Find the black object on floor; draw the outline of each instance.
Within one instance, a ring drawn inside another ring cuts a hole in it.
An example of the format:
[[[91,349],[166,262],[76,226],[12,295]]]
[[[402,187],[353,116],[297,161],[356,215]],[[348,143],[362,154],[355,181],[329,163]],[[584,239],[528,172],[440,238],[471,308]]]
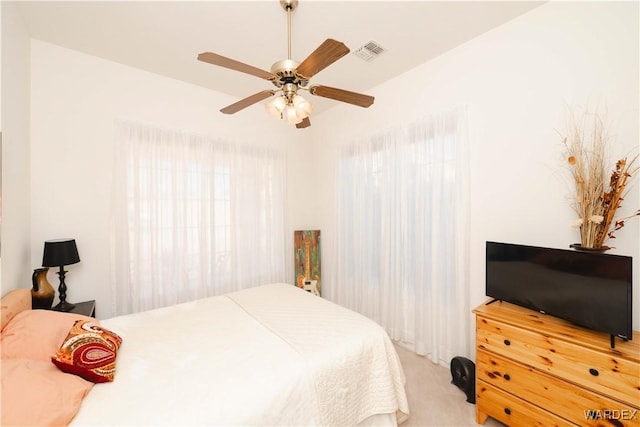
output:
[[[467,402],[475,404],[476,399],[475,392],[475,364],[470,360],[464,357],[456,356],[451,361],[450,366],[452,377],[452,383],[464,391],[467,397]]]

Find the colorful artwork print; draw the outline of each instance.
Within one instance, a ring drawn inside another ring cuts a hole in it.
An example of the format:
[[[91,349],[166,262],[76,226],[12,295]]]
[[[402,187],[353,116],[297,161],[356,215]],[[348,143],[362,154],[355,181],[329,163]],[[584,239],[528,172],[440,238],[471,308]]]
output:
[[[316,294],[320,295],[321,286],[320,279],[321,264],[320,263],[321,252],[320,239],[320,230],[298,230],[294,232],[295,270],[296,286]]]

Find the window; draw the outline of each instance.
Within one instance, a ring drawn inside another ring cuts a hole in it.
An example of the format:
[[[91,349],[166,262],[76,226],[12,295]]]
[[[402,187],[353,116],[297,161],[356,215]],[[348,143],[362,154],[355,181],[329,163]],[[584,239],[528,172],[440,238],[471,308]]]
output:
[[[411,344],[419,354],[427,354],[435,361],[445,362],[457,354],[466,354],[466,338],[458,342],[450,336],[467,336],[459,330],[449,333],[447,328],[466,328],[468,316],[467,291],[467,221],[468,211],[466,113],[461,109],[388,131],[354,143],[341,149],[338,162],[337,276],[333,287],[336,301],[372,318],[386,328],[392,338]]]
[[[119,159],[116,166],[117,192],[114,202],[114,242],[117,279],[113,286],[116,309],[120,312],[132,312],[224,293],[272,281],[284,281],[284,164],[282,154],[277,151],[238,146],[196,135],[129,124],[120,124]]]

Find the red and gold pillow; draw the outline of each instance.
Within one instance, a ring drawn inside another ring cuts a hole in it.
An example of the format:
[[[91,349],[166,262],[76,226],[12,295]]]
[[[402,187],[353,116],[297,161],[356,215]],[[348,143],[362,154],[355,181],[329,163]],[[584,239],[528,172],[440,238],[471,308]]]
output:
[[[59,350],[51,358],[52,362],[61,370],[68,373],[74,374],[94,383],[109,382],[113,381],[115,373],[117,352],[122,342],[122,338],[113,332],[104,328],[94,321],[78,320],[74,324]]]

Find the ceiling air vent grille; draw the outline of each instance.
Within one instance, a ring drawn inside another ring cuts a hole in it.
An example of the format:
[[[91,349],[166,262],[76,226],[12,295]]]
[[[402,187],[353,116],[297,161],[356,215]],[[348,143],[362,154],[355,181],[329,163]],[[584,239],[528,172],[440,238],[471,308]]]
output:
[[[377,43],[373,41],[370,41],[365,44],[352,53],[356,54],[355,55],[368,62],[372,61],[374,59],[387,50]]]

